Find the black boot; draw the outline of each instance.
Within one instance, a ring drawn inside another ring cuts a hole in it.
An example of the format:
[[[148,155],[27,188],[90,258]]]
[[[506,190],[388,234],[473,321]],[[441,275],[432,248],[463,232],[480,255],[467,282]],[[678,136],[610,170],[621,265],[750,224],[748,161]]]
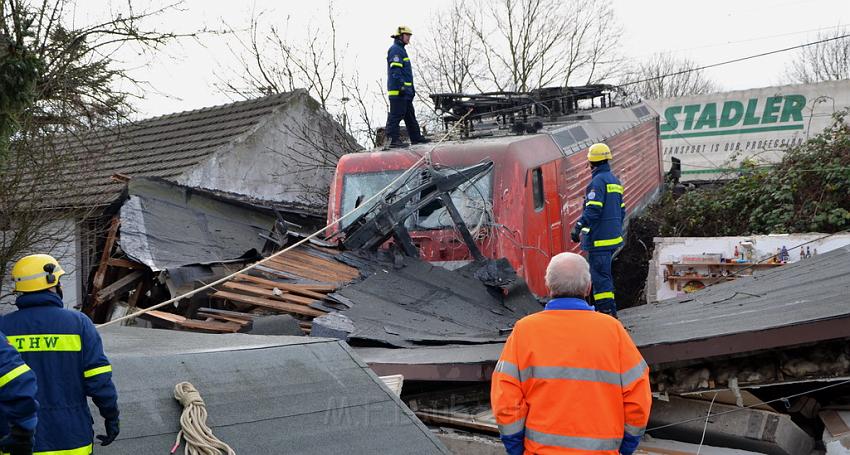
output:
[[[386,147],[391,148],[403,148],[408,147],[409,144],[400,140],[401,139],[396,139],[391,141],[389,145]]]
[[[410,141],[414,144],[424,144],[432,142],[431,140],[424,137],[420,137],[418,140],[412,141]]]

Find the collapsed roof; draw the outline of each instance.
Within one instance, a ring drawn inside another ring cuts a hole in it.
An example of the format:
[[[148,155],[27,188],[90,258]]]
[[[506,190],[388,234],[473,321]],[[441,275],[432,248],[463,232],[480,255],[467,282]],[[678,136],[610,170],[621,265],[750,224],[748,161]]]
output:
[[[650,364],[654,364],[729,355],[841,338],[850,337],[850,245],[808,259],[770,270],[756,273],[751,277],[743,277],[731,282],[714,285],[685,296],[623,310],[619,314],[620,319]]]

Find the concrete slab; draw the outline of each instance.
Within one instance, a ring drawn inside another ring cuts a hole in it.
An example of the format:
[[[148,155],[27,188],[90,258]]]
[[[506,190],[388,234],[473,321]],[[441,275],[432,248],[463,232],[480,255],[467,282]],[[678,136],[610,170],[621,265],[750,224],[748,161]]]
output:
[[[496,437],[491,437],[446,431],[435,433],[439,440],[445,444],[452,454],[459,455],[504,455],[505,451],[504,447],[500,440]]]
[[[741,449],[774,455],[792,455],[809,454],[815,445],[813,439],[790,420],[790,416],[762,410],[743,408],[705,401],[670,397],[669,401],[654,400],[648,429],[660,428],[649,433],[655,437],[698,444],[705,428],[705,444],[713,446]],[[711,405],[711,416],[707,418]]]
[[[761,453],[738,449],[724,448],[705,445],[701,445],[677,441],[652,438],[646,438],[640,445],[634,455],[735,455],[755,455]]]

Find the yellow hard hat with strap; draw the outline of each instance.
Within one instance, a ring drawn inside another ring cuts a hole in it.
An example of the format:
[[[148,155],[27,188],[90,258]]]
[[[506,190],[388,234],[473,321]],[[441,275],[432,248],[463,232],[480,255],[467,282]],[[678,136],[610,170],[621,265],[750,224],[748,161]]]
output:
[[[45,254],[34,254],[22,258],[14,264],[11,274],[15,287],[15,292],[33,292],[48,289],[55,286],[59,283],[59,278],[66,273],[61,267],[56,259],[49,255]]]
[[[413,33],[411,28],[407,26],[401,25],[403,26],[398,26],[397,28],[391,36],[392,38],[396,38],[402,35],[403,34],[407,34],[412,35]]]
[[[603,143],[595,143],[589,147],[587,157],[588,161],[593,162],[598,162],[612,159],[612,154],[609,147]]]

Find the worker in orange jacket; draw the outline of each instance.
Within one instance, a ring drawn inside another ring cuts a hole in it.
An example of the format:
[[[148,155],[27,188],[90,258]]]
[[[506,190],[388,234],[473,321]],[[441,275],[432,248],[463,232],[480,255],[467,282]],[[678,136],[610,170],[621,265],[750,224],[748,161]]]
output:
[[[543,311],[526,317],[517,322],[505,345],[492,377],[491,404],[505,448],[510,455],[533,454],[617,454],[630,455],[636,450],[649,418],[651,396],[647,365],[623,326],[613,317],[595,311],[584,299],[591,291],[591,280],[588,263],[581,256],[571,253],[561,253],[551,259],[544,279],[552,297]]]

